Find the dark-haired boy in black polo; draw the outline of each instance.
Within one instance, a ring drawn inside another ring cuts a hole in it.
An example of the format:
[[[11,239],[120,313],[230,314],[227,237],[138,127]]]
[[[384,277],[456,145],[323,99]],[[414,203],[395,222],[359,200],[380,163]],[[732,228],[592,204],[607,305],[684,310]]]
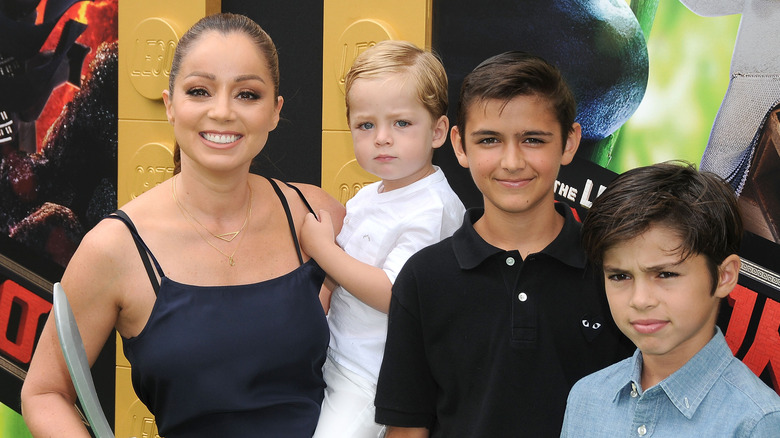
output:
[[[468,210],[462,227],[452,237],[412,255],[400,273],[393,288],[385,355],[379,378],[375,405],[377,422],[389,425],[387,437],[543,437],[559,435],[569,389],[577,380],[630,354],[630,346],[614,327],[596,277],[585,269],[586,259],[580,243],[580,226],[567,206],[555,203],[553,189],[560,165],[569,164],[577,149],[582,131],[574,119],[577,104],[557,69],[538,57],[519,52],[509,52],[486,60],[465,78],[461,91],[458,122],[450,134],[459,164],[468,168],[483,197],[485,207]]]

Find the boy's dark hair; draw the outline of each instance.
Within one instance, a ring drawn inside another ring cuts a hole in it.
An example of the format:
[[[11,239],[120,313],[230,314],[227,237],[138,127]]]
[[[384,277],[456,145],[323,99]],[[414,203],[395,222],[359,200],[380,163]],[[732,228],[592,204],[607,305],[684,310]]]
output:
[[[457,117],[457,124],[462,139],[466,137],[465,125],[468,110],[474,103],[483,103],[489,100],[501,100],[506,104],[517,96],[537,95],[548,99],[561,126],[561,131],[564,145],[576,117],[576,101],[566,82],[558,69],[540,57],[522,51],[510,51],[486,59],[465,77],[461,87]]]
[[[683,260],[692,255],[704,255],[713,281],[713,293],[718,280],[718,267],[727,256],[738,253],[743,233],[743,225],[735,193],[729,184],[716,174],[697,170],[692,164],[683,162],[666,162],[630,170],[617,177],[593,203],[583,222],[582,239],[587,256],[598,268],[602,268],[604,252],[615,245],[632,239],[644,233],[652,226],[663,226],[678,234],[681,240],[678,250]]]

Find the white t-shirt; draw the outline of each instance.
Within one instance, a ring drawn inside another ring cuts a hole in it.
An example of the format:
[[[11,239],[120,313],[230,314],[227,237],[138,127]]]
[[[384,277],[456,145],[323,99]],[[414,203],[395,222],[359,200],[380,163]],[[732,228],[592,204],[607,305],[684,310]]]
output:
[[[440,168],[436,167],[434,173],[408,186],[380,194],[381,181],[365,186],[346,204],[346,215],[343,226],[336,240],[340,247],[357,260],[383,269],[393,283],[407,259],[421,249],[452,235],[460,227],[466,210],[457,195],[453,192]],[[387,315],[367,305],[339,286],[333,293],[328,317],[331,334],[329,355],[331,359],[353,372],[376,383],[382,359],[387,332]]]

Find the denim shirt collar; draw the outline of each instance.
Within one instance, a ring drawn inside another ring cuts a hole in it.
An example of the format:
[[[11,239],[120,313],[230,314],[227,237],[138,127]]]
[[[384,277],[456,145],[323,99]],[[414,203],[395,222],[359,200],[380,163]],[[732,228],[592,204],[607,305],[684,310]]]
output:
[[[463,226],[453,234],[453,248],[461,269],[471,269],[475,268],[491,256],[505,251],[489,244],[474,230],[474,223],[481,218],[484,213],[484,208],[469,208],[465,214]],[[564,225],[557,237],[540,252],[573,267],[581,269],[586,266],[586,257],[581,245],[580,233],[581,229],[581,224],[572,212],[571,207],[562,202],[555,202],[555,209],[564,219]]]
[[[632,391],[637,391],[639,396],[656,396],[662,390],[672,403],[686,418],[691,419],[710,390],[734,358],[720,329],[716,325],[714,337],[692,358],[681,368],[653,387],[643,392],[641,385],[642,357],[641,352],[637,349],[632,358],[626,383],[617,388],[613,403],[618,402],[621,398],[630,397]]]

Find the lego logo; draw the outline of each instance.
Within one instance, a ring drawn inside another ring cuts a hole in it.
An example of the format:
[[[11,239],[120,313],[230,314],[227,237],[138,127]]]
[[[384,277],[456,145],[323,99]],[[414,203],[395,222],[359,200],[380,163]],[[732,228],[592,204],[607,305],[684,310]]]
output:
[[[338,44],[340,56],[334,59],[334,68],[339,88],[343,94],[344,92],[345,77],[354,62],[355,58],[367,49],[377,44],[377,42],[390,39],[394,39],[392,29],[388,24],[376,19],[362,19],[354,22],[346,28],[339,38]]]
[[[378,180],[378,178],[360,167],[356,159],[352,159],[341,167],[334,178],[334,186],[337,200],[344,204],[356,194],[363,187]]]
[[[133,31],[130,52],[128,58],[127,73],[133,86],[139,94],[148,99],[155,100],[161,99],[162,91],[167,88],[170,69],[175,48],[179,38],[172,26],[167,22],[159,18],[148,18],[139,23]]]
[[[148,143],[139,148],[132,160],[135,171],[132,178],[130,200],[140,195],[144,192],[152,188],[173,176],[173,153],[165,146],[158,143]]]

